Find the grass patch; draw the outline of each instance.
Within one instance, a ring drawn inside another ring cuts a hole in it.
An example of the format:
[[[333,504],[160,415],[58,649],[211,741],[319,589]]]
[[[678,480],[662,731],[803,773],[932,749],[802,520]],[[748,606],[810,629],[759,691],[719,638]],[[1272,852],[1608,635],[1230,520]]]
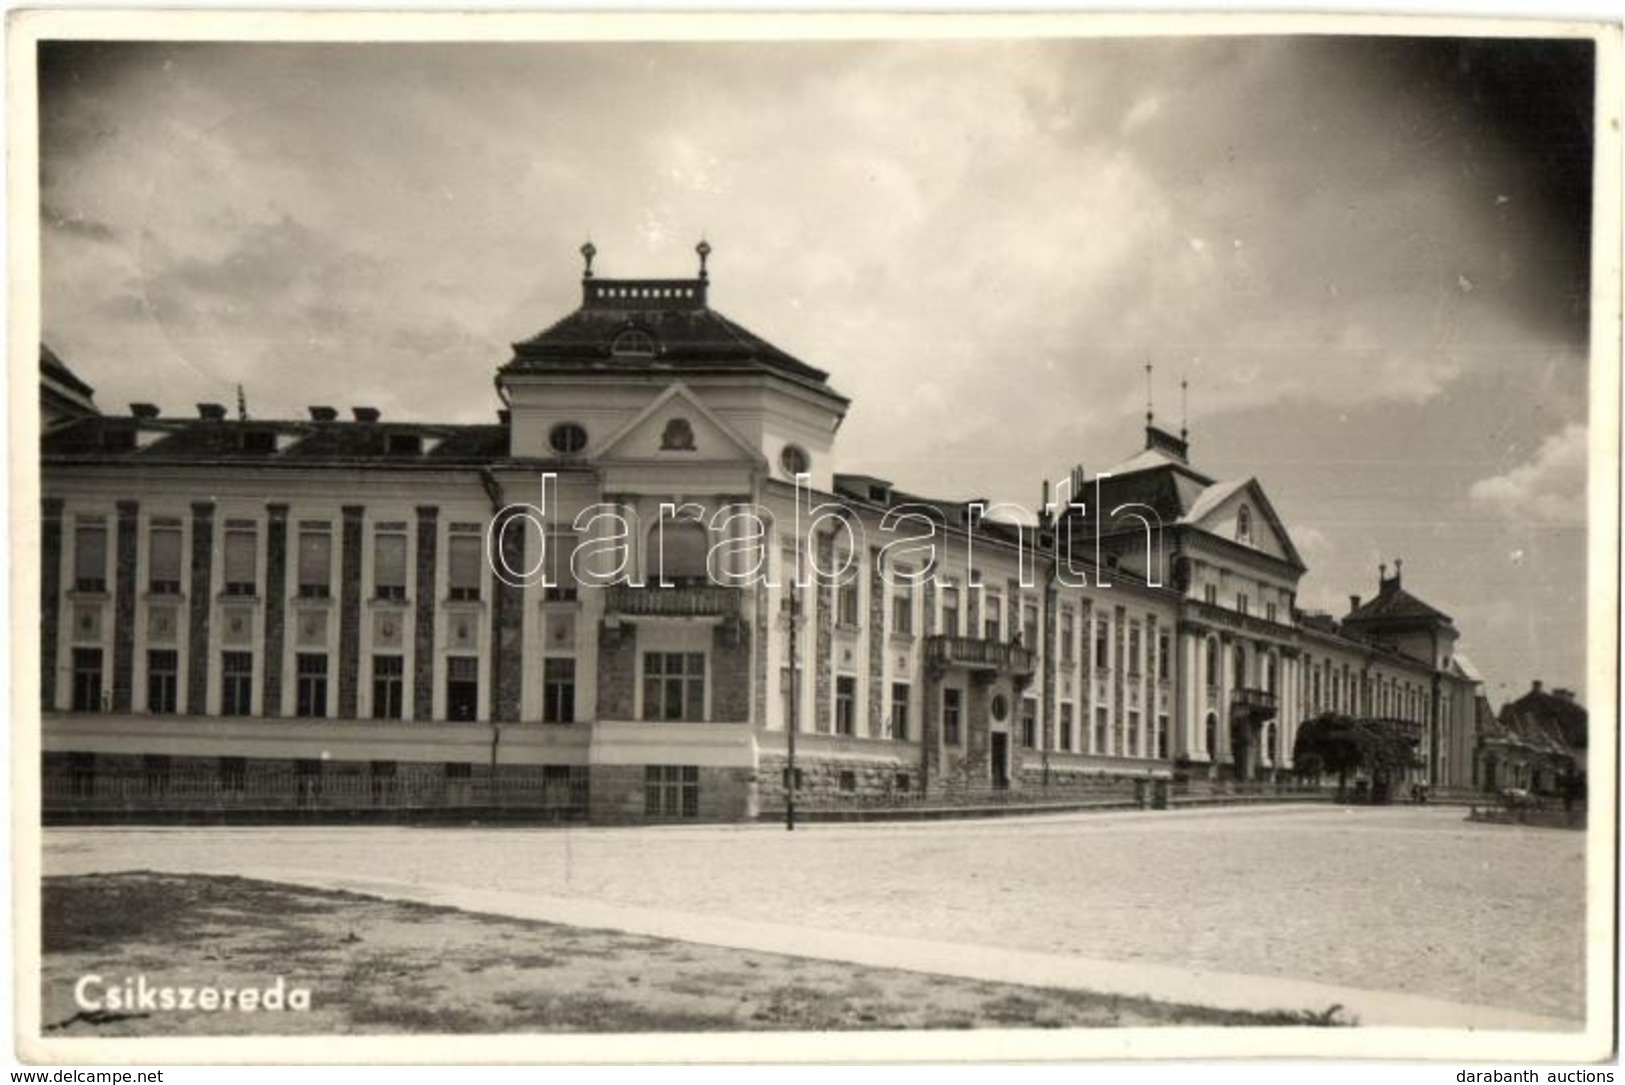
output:
[[[50,1034],[104,1036],[290,1034],[636,1033],[753,1030],[797,1031],[1225,1025],[1342,1026],[1341,1009],[1250,1014],[1075,991],[1001,984],[662,940],[230,877],[144,873],[48,878],[43,885],[43,1018]],[[133,1013],[86,1011],[71,999],[77,978],[93,972],[117,981],[142,974],[153,984],[265,988],[280,978],[311,991],[310,1012],[209,1013],[200,1011]]]

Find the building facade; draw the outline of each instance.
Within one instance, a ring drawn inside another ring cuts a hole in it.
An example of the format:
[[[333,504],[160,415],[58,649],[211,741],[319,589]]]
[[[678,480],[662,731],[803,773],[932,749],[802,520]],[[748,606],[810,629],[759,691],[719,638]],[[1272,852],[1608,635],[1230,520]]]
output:
[[[792,781],[807,802],[946,800],[991,791],[1058,798],[1129,792],[1154,779],[1264,781],[1290,772],[1297,724],[1336,709],[1404,721],[1415,730],[1423,777],[1445,787],[1469,783],[1475,746],[1474,683],[1451,659],[1456,633],[1449,619],[1403,591],[1397,570],[1341,621],[1300,612],[1295,597],[1305,567],[1257,479],[1213,480],[1190,464],[1188,441],[1147,424],[1145,450],[1102,475],[1095,505],[1082,499],[1081,471],[1024,524],[974,502],[925,499],[873,477],[835,472],[836,435],[849,405],[824,372],[792,357],[710,308],[704,248],[696,279],[612,280],[584,274],[581,307],[515,347],[495,378],[502,405],[492,425],[444,425],[384,420],[375,409],[312,407],[308,420],[234,419],[213,403],[184,419],[138,403],[127,414],[65,416],[42,437],[42,738],[47,811],[509,807],[601,821],[744,818],[781,807]]]

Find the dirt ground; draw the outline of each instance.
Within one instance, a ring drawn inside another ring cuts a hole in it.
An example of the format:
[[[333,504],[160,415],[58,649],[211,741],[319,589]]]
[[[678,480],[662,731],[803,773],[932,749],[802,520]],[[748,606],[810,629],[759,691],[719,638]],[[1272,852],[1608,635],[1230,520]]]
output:
[[[238,878],[139,873],[48,878],[44,883],[42,1019],[46,1036],[251,1035],[407,1033],[681,1032],[715,1030],[850,1030],[1343,1024],[1311,1013],[1244,1014],[1072,991],[1046,990],[719,948],[527,921]],[[74,1002],[74,987],[87,974],[102,978],[85,992],[95,1000],[141,975],[152,986],[266,989],[277,982],[310,990],[309,1011],[85,1010]]]

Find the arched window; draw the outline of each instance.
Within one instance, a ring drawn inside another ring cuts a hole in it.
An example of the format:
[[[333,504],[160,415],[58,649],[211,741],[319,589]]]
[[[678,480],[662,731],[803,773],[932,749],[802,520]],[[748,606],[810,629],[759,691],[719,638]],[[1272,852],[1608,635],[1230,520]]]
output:
[[[708,580],[707,559],[709,536],[704,526],[692,520],[674,520],[666,519],[651,528],[647,542],[648,583],[652,585],[669,584],[682,586],[704,583]]]
[[[1266,658],[1266,690],[1272,694],[1277,692],[1277,662],[1276,657],[1272,654]]]
[[[1219,664],[1218,643],[1215,638],[1209,638],[1206,642],[1206,681],[1208,686],[1213,687],[1218,686],[1219,672]]]
[[[1246,649],[1238,644],[1234,650],[1234,688],[1238,690],[1247,687],[1247,668]]]
[[[1266,725],[1264,732],[1264,755],[1272,763],[1278,760],[1277,739],[1277,725],[1273,721]]]
[[[1205,748],[1211,757],[1217,755],[1216,747],[1218,732],[1218,722],[1215,714],[1209,713],[1206,718],[1205,731]]]
[[[1236,524],[1236,540],[1246,543],[1251,541],[1251,510],[1247,504],[1243,504],[1238,508]]]

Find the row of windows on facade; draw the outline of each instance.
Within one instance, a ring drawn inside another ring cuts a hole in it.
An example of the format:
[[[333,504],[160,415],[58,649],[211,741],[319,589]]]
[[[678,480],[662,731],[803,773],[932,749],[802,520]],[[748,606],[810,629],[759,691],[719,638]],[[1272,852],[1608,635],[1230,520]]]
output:
[[[334,544],[332,524],[327,521],[300,521],[297,528],[295,571],[296,594],[304,599],[332,597]],[[224,594],[234,596],[259,595],[259,525],[253,520],[226,520],[223,533],[222,577]],[[153,518],[148,529],[147,588],[153,595],[180,595],[184,581],[183,527],[179,519]],[[476,601],[481,595],[484,538],[481,524],[451,523],[447,540],[448,595],[452,601]],[[379,523],[373,531],[373,595],[377,599],[405,601],[408,588],[408,534],[405,522]],[[106,593],[108,586],[108,527],[101,517],[81,517],[75,524],[73,590],[84,593]],[[558,587],[548,589],[551,598],[571,599],[576,588],[555,559],[548,579]]]
[[[1145,756],[1167,758],[1169,717],[1159,713],[1150,736],[1142,734],[1141,712],[1130,708],[1126,719],[1114,719],[1104,706],[1097,709],[1093,735],[1077,736],[1073,703],[1061,702],[1053,746],[1054,751],[1138,756],[1143,738],[1150,738]],[[917,739],[912,722],[913,684],[893,681],[883,737],[904,743]],[[946,686],[940,692],[941,741],[948,746],[963,746],[965,713],[964,690]],[[849,737],[857,735],[858,703],[856,678],[849,676],[835,677],[834,733]],[[1023,698],[1019,730],[1021,745],[1028,749],[1041,749],[1037,698]],[[794,717],[796,693],[790,667],[781,669],[782,711],[787,722]]]

